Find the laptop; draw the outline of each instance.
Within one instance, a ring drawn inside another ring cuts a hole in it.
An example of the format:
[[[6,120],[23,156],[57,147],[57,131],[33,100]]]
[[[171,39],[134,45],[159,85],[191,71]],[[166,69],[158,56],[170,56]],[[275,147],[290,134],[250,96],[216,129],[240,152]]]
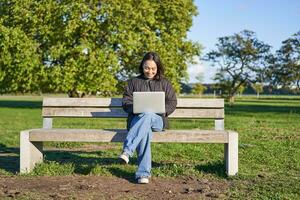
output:
[[[151,112],[159,114],[165,113],[165,92],[133,92],[133,113],[138,114],[138,113]]]

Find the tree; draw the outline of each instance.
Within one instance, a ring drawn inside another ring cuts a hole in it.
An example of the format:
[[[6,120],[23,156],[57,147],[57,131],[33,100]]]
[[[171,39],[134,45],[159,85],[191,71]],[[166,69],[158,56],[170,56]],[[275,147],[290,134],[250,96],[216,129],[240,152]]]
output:
[[[276,54],[269,58],[269,66],[267,72],[267,76],[270,83],[278,87],[291,89],[294,88],[298,91],[300,91],[300,31],[291,37],[283,41],[280,49],[276,53]]]
[[[242,95],[245,89],[245,85],[240,85],[238,89],[238,92],[239,96],[243,96]]]
[[[207,86],[206,88],[203,84],[199,83],[195,83],[193,86],[192,93],[196,95],[202,96],[202,95],[207,88]]]
[[[258,40],[254,32],[247,30],[242,31],[242,32],[229,36],[222,37],[218,39],[217,50],[214,50],[207,53],[204,59],[212,62],[213,67],[216,63],[219,67],[214,80],[218,81],[218,85],[223,91],[228,99],[232,104],[234,101],[234,96],[238,90],[241,85],[248,83],[253,83],[262,79],[262,75],[266,65],[266,61],[265,59],[270,53],[270,46],[261,41]]]
[[[254,83],[256,84],[252,84],[252,88],[254,89],[257,94],[257,99],[258,99],[261,92],[263,92],[263,84],[261,83]]]
[[[0,23],[0,89],[0,94],[7,93],[16,93],[18,92],[23,93],[28,92],[39,91],[39,87],[38,82],[43,76],[43,71],[42,67],[40,63],[40,58],[38,52],[38,44],[34,41],[27,37],[23,31],[18,28],[8,28],[4,26]]]
[[[196,75],[197,83],[194,84],[192,89],[192,93],[196,95],[202,96],[202,95],[207,88],[208,87],[205,87],[202,83],[204,79],[204,74],[201,72]]]
[[[87,1],[80,0],[76,1],[68,0],[63,1],[51,0],[47,1],[27,0],[20,0],[4,1],[0,0],[0,18],[4,27],[12,29],[17,27],[33,44],[37,44],[37,50],[32,52],[39,60],[38,66],[42,66],[43,78],[38,78],[36,85],[40,87],[33,90],[67,92],[72,96],[79,96],[79,91],[87,93],[94,93],[99,92],[104,95],[108,95],[117,91],[118,82],[135,75],[140,61],[146,51],[158,51],[165,65],[166,75],[174,85],[176,90],[179,91],[179,82],[187,77],[187,63],[192,61],[193,56],[200,54],[199,44],[194,43],[187,39],[187,32],[192,25],[192,19],[197,13],[197,9],[192,0],[165,1],[161,2],[157,0],[152,1],[146,0],[139,1],[133,0],[123,1],[119,0]],[[3,45],[1,40],[0,45]]]

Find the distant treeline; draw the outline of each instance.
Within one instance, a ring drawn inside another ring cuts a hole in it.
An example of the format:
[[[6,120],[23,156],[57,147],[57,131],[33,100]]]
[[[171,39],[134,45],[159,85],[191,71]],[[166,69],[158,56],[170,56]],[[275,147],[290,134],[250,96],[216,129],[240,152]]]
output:
[[[291,88],[274,88],[271,86],[263,86],[262,91],[260,94],[275,95],[300,95],[300,91],[294,90],[289,89]],[[224,95],[224,94],[221,88],[217,88],[216,85],[217,84],[204,84],[202,85],[206,88],[203,93],[204,94],[209,94]],[[193,87],[196,85],[191,83],[189,84],[181,83],[181,89],[180,93],[185,94],[192,94],[193,92]],[[257,94],[256,90],[252,87],[251,86],[247,86],[242,93],[237,92],[235,95],[239,95],[248,94],[252,95],[253,94]]]

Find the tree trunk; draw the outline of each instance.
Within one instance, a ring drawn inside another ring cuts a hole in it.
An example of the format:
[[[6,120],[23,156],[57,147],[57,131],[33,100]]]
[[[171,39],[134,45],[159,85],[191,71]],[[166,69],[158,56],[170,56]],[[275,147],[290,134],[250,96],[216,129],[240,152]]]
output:
[[[228,98],[230,105],[233,105],[235,100],[234,95],[230,95]]]
[[[77,89],[73,89],[68,91],[68,96],[71,98],[81,98],[85,97],[85,93],[83,92],[81,93],[76,90]]]

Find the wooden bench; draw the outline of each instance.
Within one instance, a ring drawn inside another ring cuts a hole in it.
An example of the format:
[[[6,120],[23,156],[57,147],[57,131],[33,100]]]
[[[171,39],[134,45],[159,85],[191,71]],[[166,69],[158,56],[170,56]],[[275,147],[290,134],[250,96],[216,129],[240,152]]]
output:
[[[58,129],[52,128],[52,119],[56,117],[75,118],[81,117],[86,118],[126,118],[127,114],[122,109],[122,98],[44,98],[42,111],[43,121],[43,129],[34,129],[21,131],[20,136],[20,172],[25,173],[30,172],[36,164],[43,161],[43,141],[49,141],[72,142],[123,142],[126,136],[127,131],[114,129],[113,123],[111,129],[102,130],[96,129]],[[178,100],[178,104],[175,112],[168,118],[191,118],[214,119],[215,123],[214,130],[167,130],[163,132],[154,132],[152,142],[169,142],[192,143],[220,143],[225,145],[224,152],[226,167],[226,173],[229,175],[236,175],[238,171],[238,133],[232,131],[224,130],[224,99],[189,99],[183,98]]]

